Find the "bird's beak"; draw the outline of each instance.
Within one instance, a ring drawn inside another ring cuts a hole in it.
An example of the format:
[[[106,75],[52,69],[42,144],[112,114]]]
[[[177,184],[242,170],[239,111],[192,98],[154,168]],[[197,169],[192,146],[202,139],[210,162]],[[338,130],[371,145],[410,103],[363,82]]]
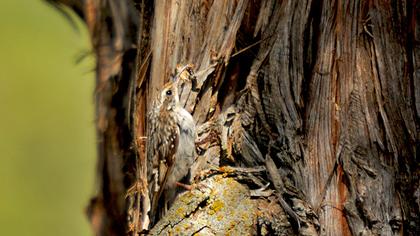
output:
[[[177,74],[173,77],[173,81],[174,83],[178,82],[180,77],[182,73],[190,67],[190,65],[186,65],[180,69]]]

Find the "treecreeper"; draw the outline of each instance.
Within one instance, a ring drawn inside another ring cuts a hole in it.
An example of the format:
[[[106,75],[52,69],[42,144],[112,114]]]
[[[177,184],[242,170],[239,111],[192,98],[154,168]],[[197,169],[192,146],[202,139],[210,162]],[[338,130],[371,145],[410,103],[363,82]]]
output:
[[[152,226],[164,215],[175,199],[179,191],[179,186],[188,186],[179,182],[188,177],[196,155],[195,150],[196,129],[194,120],[191,114],[181,106],[179,99],[178,86],[182,73],[187,71],[188,65],[175,72],[177,72],[169,82],[164,85],[159,96],[155,102],[151,111],[148,115],[147,142],[148,182],[151,205],[149,215]]]

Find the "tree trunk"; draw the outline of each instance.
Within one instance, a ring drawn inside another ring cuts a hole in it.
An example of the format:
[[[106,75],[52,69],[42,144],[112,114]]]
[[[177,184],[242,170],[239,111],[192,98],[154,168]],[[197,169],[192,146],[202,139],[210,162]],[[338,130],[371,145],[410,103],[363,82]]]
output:
[[[420,96],[419,5],[414,1],[322,1],[262,0],[211,1],[71,0],[59,0],[79,13],[88,26],[97,60],[96,104],[98,145],[98,193],[89,206],[89,217],[96,235],[137,234],[141,229],[144,214],[143,203],[147,184],[145,146],[146,115],[157,94],[177,64],[193,64],[196,83],[183,85],[180,101],[193,115],[199,131],[197,143],[201,165],[200,179],[217,190],[217,194],[195,190],[181,195],[168,213],[149,233],[191,234],[197,232],[206,235],[231,233],[235,234],[370,235],[416,235],[420,230],[419,138]],[[195,206],[177,219],[169,217],[187,206]],[[135,192],[126,196],[127,190],[137,181]],[[181,222],[191,228],[180,230]],[[242,218],[236,213],[242,209]],[[238,208],[227,207],[236,204]]]

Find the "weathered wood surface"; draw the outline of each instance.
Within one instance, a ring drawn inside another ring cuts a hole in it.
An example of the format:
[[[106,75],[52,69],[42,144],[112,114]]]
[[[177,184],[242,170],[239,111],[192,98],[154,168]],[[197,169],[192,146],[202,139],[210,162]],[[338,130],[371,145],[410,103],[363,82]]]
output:
[[[310,1],[274,0],[252,1],[197,1],[86,0],[82,1],[59,1],[72,7],[84,18],[91,33],[94,52],[97,58],[97,82],[96,97],[99,157],[98,162],[98,194],[90,205],[90,219],[97,235],[120,235],[140,227],[134,223],[129,229],[128,222],[141,220],[141,199],[125,201],[126,190],[138,179],[137,193],[145,190],[145,160],[144,151],[145,115],[157,92],[178,64],[194,64],[197,82],[193,89],[190,83],[185,83],[180,100],[193,115],[201,132],[197,141],[201,150],[199,160],[204,163],[204,169],[220,165],[232,165],[246,167],[266,166],[266,160],[273,160],[277,174],[265,172],[260,181],[276,181],[267,188],[275,191],[269,196],[257,197],[278,208],[288,221],[282,230],[309,235],[415,235],[420,231],[419,136],[420,100],[419,57],[420,21],[417,1]],[[251,184],[243,183],[237,190],[259,188],[254,179]],[[128,205],[138,213],[129,212],[129,221],[126,212]],[[216,226],[203,226],[202,230],[211,230]],[[256,228],[250,234],[263,233]],[[282,232],[267,227],[268,232]],[[301,224],[296,224],[294,213]],[[287,213],[287,205],[293,213]]]

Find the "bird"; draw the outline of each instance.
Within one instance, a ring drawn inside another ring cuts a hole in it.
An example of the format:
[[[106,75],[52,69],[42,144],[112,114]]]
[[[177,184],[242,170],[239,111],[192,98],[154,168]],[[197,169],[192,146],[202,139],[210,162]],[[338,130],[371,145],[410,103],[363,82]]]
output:
[[[195,158],[195,147],[196,129],[194,120],[191,114],[181,106],[179,101],[178,86],[180,75],[186,68],[186,66],[168,82],[163,87],[159,97],[153,106],[148,116],[147,151],[149,179],[148,179],[151,208],[149,214],[152,224],[164,215],[169,208],[171,203],[175,200],[177,193],[177,187],[182,179],[188,175]],[[159,213],[158,211],[159,205],[161,206]]]

